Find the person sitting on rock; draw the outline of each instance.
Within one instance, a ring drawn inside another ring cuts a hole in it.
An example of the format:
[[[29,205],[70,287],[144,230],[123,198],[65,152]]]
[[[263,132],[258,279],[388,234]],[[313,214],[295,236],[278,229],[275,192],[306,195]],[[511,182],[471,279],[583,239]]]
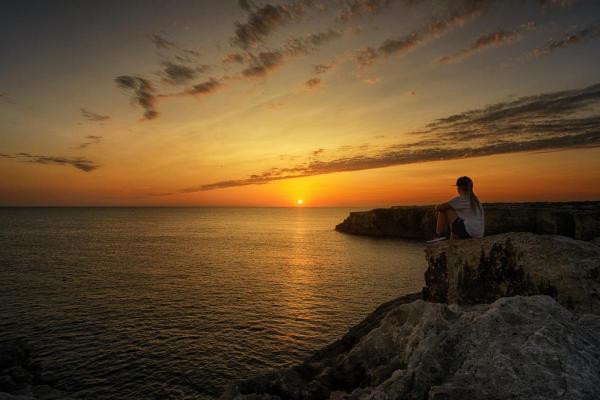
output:
[[[445,232],[449,232],[451,239],[458,239],[479,238],[484,236],[484,213],[483,208],[478,198],[473,191],[473,182],[468,176],[463,176],[457,179],[456,184],[457,190],[459,195],[444,203],[438,205],[434,208],[437,214],[436,234],[434,238],[426,243],[432,243],[448,239]]]

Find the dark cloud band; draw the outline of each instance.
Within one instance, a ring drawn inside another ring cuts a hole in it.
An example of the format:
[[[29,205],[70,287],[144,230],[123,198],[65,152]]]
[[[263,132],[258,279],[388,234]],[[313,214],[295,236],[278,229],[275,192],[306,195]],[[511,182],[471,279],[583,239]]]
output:
[[[0,157],[6,158],[17,159],[27,162],[45,165],[66,165],[71,166],[83,172],[90,172],[99,168],[98,164],[88,159],[80,157],[62,157],[43,155],[36,155],[28,153],[18,153],[16,154],[0,154]]]
[[[433,121],[422,130],[410,133],[416,140],[410,144],[402,143],[368,151],[369,147],[364,147],[364,154],[350,153],[345,156],[326,160],[315,160],[313,151],[308,157],[308,161],[288,168],[272,168],[243,179],[220,181],[183,189],[182,193],[250,185],[265,184],[273,181],[340,172],[361,170],[432,161],[448,160],[520,152],[600,147],[600,83],[585,88],[523,97],[513,101],[494,104],[485,108],[468,111]],[[317,154],[323,153],[321,148]]]

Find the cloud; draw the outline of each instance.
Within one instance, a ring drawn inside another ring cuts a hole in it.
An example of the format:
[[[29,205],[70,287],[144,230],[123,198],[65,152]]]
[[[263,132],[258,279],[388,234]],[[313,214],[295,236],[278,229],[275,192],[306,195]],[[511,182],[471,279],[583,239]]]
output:
[[[246,68],[242,72],[243,77],[252,78],[263,77],[270,71],[278,67],[283,64],[284,60],[284,53],[279,50],[274,50],[270,51],[260,52],[257,56],[253,56],[253,60],[252,65]]]
[[[107,120],[111,118],[110,117],[105,115],[101,115],[83,108],[82,107],[81,112],[82,116],[86,119],[93,122],[102,122]]]
[[[448,31],[462,25],[468,20],[473,18],[479,15],[490,6],[492,0],[464,0],[460,1],[446,3],[449,8],[443,18],[439,18],[428,24],[421,30],[396,38],[390,38],[385,40],[378,47],[366,47],[356,52],[355,56],[355,60],[360,67],[368,67],[375,63],[388,58],[393,55],[402,54],[414,49],[431,39],[436,38]]]
[[[323,32],[313,33],[300,37],[287,38],[281,49],[274,49],[266,51],[262,51],[257,54],[248,51],[243,55],[239,53],[231,53],[224,57],[223,62],[236,62],[240,61],[247,66],[238,74],[232,77],[226,76],[219,79],[213,78],[195,85],[191,88],[175,94],[156,94],[153,85],[147,80],[138,76],[121,75],[115,79],[117,86],[131,92],[133,100],[145,109],[144,119],[152,119],[159,116],[155,106],[158,98],[164,98],[185,95],[208,95],[214,93],[225,86],[225,81],[262,78],[291,59],[300,55],[309,54],[325,43],[340,37],[342,33],[336,30],[331,29]],[[170,67],[167,71],[174,81],[181,83],[188,82],[196,74],[194,70],[169,62],[164,64]]]
[[[318,64],[313,67],[313,72],[316,74],[322,74],[332,69],[336,66],[336,63],[332,61],[333,62],[331,62],[327,64]]]
[[[250,12],[247,22],[243,23],[237,22],[234,35],[230,41],[231,45],[246,49],[254,47],[272,32],[276,28],[284,25],[298,18],[303,12],[303,6],[299,3],[294,2],[293,4],[277,5],[267,4],[262,7],[255,9],[247,8]]]
[[[312,33],[302,37],[298,37],[288,38],[283,45],[281,51],[288,56],[305,55],[315,51],[321,46],[330,41],[342,37],[342,32],[338,30],[330,29],[329,30],[317,33]]]
[[[320,78],[315,78],[317,77],[309,79],[305,82],[305,86],[309,89],[311,90],[315,89],[322,84],[322,82]]]
[[[149,120],[156,118],[159,114],[155,108],[157,99],[155,95],[155,90],[151,82],[143,78],[136,76],[122,75],[115,78],[117,86],[125,90],[132,92],[132,99],[145,110],[144,113],[144,119]]]
[[[158,50],[164,50],[173,48],[177,48],[177,47],[176,43],[167,39],[163,36],[159,34],[155,33],[150,33],[152,34],[148,34],[148,37]]]
[[[0,157],[15,159],[19,159],[25,162],[47,165],[68,165],[84,172],[90,172],[99,168],[99,165],[88,159],[80,157],[62,157],[43,155],[36,155],[28,153],[18,153],[13,155],[5,154],[0,154]]]
[[[331,40],[339,38],[342,36],[342,31],[334,29],[330,29],[323,32],[309,34],[304,40],[304,41],[310,45],[316,46],[320,46]]]
[[[297,56],[309,54],[315,51],[321,46],[327,42],[338,38],[343,34],[339,31],[330,29],[330,30],[318,33],[312,33],[302,37],[287,38],[281,49],[277,49],[261,52],[256,55],[248,53],[250,60],[250,65],[241,72],[242,76],[246,78],[257,78],[266,76],[268,73],[276,69],[292,58]]]
[[[163,62],[164,67],[164,72],[166,76],[166,81],[173,84],[182,84],[186,83],[191,80],[195,79],[198,71],[195,68],[180,64],[177,64],[170,61]]]
[[[321,154],[326,150],[322,148],[320,148],[311,152],[311,156],[314,158],[318,157]]]
[[[406,52],[416,47],[423,40],[421,35],[413,33],[404,37],[396,39],[387,39],[377,48],[368,47],[357,52],[356,56],[356,60],[359,65],[363,67],[369,66],[381,59],[386,58],[396,53],[401,53]]]
[[[544,47],[536,48],[533,52],[533,56],[539,56],[546,55],[555,51],[572,45],[583,44],[600,38],[600,23],[596,23],[571,33],[568,33],[560,39],[556,40],[550,40]]]
[[[443,56],[438,59],[438,63],[449,63],[458,61],[484,49],[492,47],[510,44],[520,39],[521,33],[517,31],[512,31],[498,30],[480,36],[476,39],[475,39],[471,45],[454,53]]]
[[[188,93],[195,96],[204,95],[208,95],[213,93],[220,89],[224,86],[224,82],[222,80],[218,80],[214,78],[210,78],[210,79],[204,82],[194,85],[189,91],[188,89]]]
[[[359,16],[367,14],[375,14],[390,6],[393,2],[393,0],[347,0],[342,3],[342,9],[337,16],[341,20],[346,21]]]
[[[174,54],[175,61],[176,60],[181,63],[193,63],[197,62],[200,57],[200,53],[197,51],[189,49],[182,49],[180,53],[175,55]],[[203,68],[208,68],[211,66],[205,65],[200,66]]]
[[[82,143],[76,148],[80,149],[84,149],[92,145],[93,144],[99,144],[100,142],[103,138],[102,136],[92,135],[88,135],[85,137],[88,141]]]
[[[238,3],[241,9],[247,12],[251,12],[254,7],[254,5],[252,1],[248,0],[239,0]]]
[[[435,120],[420,130],[408,135],[417,139],[411,143],[399,143],[380,148],[344,146],[340,149],[345,155],[327,160],[317,160],[313,151],[306,162],[284,168],[272,168],[245,178],[214,182],[182,189],[184,193],[250,185],[265,184],[273,181],[340,172],[363,170],[415,163],[457,159],[510,153],[600,147],[600,83],[584,88],[524,97],[511,101],[494,104],[481,109],[471,110]]]
[[[222,63],[226,64],[233,63],[243,64],[246,61],[247,57],[240,53],[230,53],[225,55],[222,59]]]

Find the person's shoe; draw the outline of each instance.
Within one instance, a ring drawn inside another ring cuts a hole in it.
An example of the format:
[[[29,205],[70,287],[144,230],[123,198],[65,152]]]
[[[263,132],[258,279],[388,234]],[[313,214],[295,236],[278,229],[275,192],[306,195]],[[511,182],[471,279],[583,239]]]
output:
[[[444,236],[437,236],[432,239],[425,242],[428,244],[431,244],[446,240],[448,239]]]

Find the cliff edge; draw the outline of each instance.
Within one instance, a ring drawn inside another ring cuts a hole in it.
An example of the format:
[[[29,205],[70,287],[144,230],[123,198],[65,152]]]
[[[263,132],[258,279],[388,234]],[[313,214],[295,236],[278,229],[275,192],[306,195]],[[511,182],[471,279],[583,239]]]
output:
[[[486,235],[493,235],[510,232],[530,232],[539,234],[560,235],[582,240],[590,240],[600,236],[600,202],[540,203],[484,203],[486,227]],[[429,238],[433,236],[436,217],[433,206],[400,206],[396,207],[376,209],[368,211],[353,212],[341,223],[337,225],[335,229],[342,232],[361,235],[415,239]]]

